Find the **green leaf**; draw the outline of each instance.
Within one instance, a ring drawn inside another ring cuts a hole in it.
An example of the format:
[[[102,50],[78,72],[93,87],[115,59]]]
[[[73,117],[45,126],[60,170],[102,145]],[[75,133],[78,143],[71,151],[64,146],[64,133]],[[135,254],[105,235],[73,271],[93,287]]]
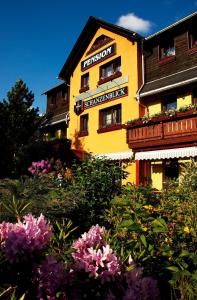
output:
[[[158,233],[165,232],[169,231],[168,230],[165,220],[161,218],[158,218],[156,219],[152,222],[153,226],[153,232]]]
[[[146,248],[147,247],[147,243],[146,238],[144,235],[141,235],[140,238],[141,241],[145,247]]]
[[[173,272],[179,272],[179,268],[175,266],[170,266],[165,268]]]

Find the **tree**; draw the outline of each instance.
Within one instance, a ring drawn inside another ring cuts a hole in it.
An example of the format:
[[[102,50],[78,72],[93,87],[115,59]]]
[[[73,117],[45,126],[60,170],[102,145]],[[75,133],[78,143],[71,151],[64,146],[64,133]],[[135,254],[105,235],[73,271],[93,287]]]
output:
[[[25,83],[21,79],[15,83],[13,88],[7,93],[7,99],[2,102],[0,106],[0,135],[1,145],[0,170],[1,176],[7,176],[12,174],[15,172],[18,156],[18,154],[22,152],[23,147],[27,145],[35,139],[35,135],[40,125],[41,119],[38,114],[39,110],[38,108],[33,108],[34,95],[28,88]]]

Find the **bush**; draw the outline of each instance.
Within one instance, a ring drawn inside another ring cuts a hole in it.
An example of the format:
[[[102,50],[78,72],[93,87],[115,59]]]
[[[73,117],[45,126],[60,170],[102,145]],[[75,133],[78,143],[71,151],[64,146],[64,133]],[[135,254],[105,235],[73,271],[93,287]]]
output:
[[[44,211],[46,216],[51,220],[64,218],[65,217],[72,219],[75,225],[79,225],[82,231],[87,229],[93,224],[100,223],[105,208],[109,208],[111,199],[121,191],[121,179],[125,178],[126,174],[122,168],[105,160],[93,159],[88,159],[80,163],[73,165],[69,177],[65,170],[63,164],[57,163],[52,173],[39,177],[35,175],[31,177],[24,176],[15,181],[1,181],[0,186],[4,192],[0,196],[0,203],[9,204],[12,199],[12,195],[16,196],[17,200],[25,205],[29,201],[31,206],[27,207],[36,215]],[[5,210],[3,218],[7,219],[8,215]]]
[[[150,189],[136,188],[127,189],[122,195],[113,199],[111,208],[106,211],[105,217],[108,222],[114,237],[113,244],[116,251],[124,257],[131,255],[138,264],[144,268],[145,273],[155,275],[159,280],[162,293],[164,299],[170,299],[170,286],[173,292],[173,299],[195,299],[197,279],[196,276],[196,256],[195,252],[196,234],[196,203],[197,193],[195,189],[196,183],[195,170],[189,165],[185,172],[180,183],[173,181],[169,182],[165,189],[156,196],[154,192],[150,193]]]
[[[65,242],[67,238],[74,229],[70,229],[71,223],[64,224],[65,228],[58,226],[59,232],[52,236],[52,228],[42,215],[37,218],[33,217],[31,213],[16,223],[6,223],[4,222],[0,224],[0,254],[2,259],[0,262],[0,289],[5,289],[1,292],[0,297],[3,295],[4,299],[8,299],[10,291],[14,291],[15,296],[23,295],[23,299],[60,299],[64,300],[97,299],[103,300],[116,299],[124,300],[131,299],[154,300],[159,299],[159,292],[156,280],[150,277],[144,277],[141,269],[132,264],[130,270],[127,270],[127,264],[123,263],[107,242],[105,237],[107,234],[106,230],[98,225],[92,226],[88,232],[83,234],[81,238],[73,242],[68,256],[68,247]]]

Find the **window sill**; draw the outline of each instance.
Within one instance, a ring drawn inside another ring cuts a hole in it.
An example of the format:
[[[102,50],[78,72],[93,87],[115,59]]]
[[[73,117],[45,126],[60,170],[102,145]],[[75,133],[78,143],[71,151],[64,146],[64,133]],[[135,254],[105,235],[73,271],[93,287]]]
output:
[[[88,136],[88,131],[84,130],[85,131],[79,131],[78,133],[78,137],[81,137]]]
[[[197,46],[195,47],[189,48],[187,51],[188,55],[191,55],[197,52]]]
[[[85,86],[87,87],[81,87],[79,91],[79,93],[82,93],[87,91],[88,89],[89,91],[89,86]]]
[[[97,132],[98,134],[112,131],[118,130],[123,128],[123,125],[121,124],[115,124],[117,125],[113,125],[111,126],[98,129]]]
[[[172,56],[166,57],[159,60],[158,62],[159,66],[167,64],[176,60],[176,56],[174,55]]]
[[[117,72],[114,74],[108,77],[101,79],[98,81],[98,85],[104,84],[105,83],[109,81],[113,81],[112,80],[122,76],[122,74],[119,70],[119,72]]]

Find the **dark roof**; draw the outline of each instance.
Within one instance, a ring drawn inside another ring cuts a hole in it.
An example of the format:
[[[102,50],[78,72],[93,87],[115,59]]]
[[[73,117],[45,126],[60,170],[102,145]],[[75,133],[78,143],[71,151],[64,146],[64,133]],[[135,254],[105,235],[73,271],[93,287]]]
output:
[[[66,80],[73,71],[92,39],[98,28],[101,27],[125,37],[132,40],[140,41],[144,38],[135,32],[132,31],[113,24],[91,16],[88,20],[79,37],[76,42],[59,74],[59,78],[61,79],[65,79]]]
[[[195,12],[183,18],[172,24],[157,32],[145,38],[146,42],[147,41],[154,38],[159,35],[160,35],[164,32],[169,31],[167,30],[172,30],[172,28],[176,27],[180,25],[181,25],[189,20],[191,20],[193,18],[197,16],[197,12],[195,10]]]
[[[47,94],[52,91],[56,91],[55,90],[60,88],[61,87],[65,86],[67,84],[64,82],[62,83],[57,85],[49,89],[42,93],[42,95]]]
[[[68,117],[68,112],[65,112],[57,115],[53,115],[55,116],[50,117],[43,122],[42,127],[46,127],[57,123],[66,122],[66,120]]]
[[[197,81],[197,66],[192,68],[191,68],[165,77],[155,80],[145,83],[139,93],[140,97],[142,97],[155,94],[161,91],[169,90],[176,87],[186,85],[191,83]]]

